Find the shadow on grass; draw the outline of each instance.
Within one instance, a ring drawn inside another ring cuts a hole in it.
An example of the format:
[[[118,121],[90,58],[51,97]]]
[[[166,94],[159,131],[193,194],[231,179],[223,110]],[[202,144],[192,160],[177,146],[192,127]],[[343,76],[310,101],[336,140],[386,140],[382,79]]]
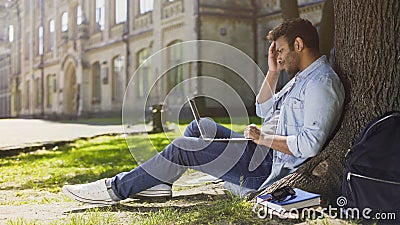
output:
[[[200,193],[198,194],[186,195],[169,198],[163,198],[165,197],[157,198],[147,198],[137,199],[133,197],[132,201],[114,205],[102,205],[91,207],[87,207],[64,212],[65,214],[74,213],[78,213],[91,212],[95,208],[102,212],[120,212],[124,211],[131,212],[155,212],[165,208],[192,211],[194,205],[199,206],[207,206],[211,204],[215,200],[220,200],[227,197],[227,195],[215,195]],[[171,201],[171,203],[178,201],[187,202],[187,205],[179,204],[167,204],[163,204]]]
[[[34,188],[37,189],[57,189],[66,184],[87,183],[105,177],[111,177],[123,171],[129,171],[138,165],[130,153],[125,142],[125,139],[112,137],[103,137],[103,139],[97,139],[86,141],[78,141],[66,146],[63,146],[56,150],[41,150],[29,153],[23,153],[17,156],[0,160],[2,167],[2,174],[7,180],[3,178],[2,187],[3,190],[18,190]],[[147,138],[137,138],[136,143],[140,146],[148,146],[148,150],[152,147]],[[141,148],[143,152],[147,148]]]
[[[129,222],[125,220],[126,224],[290,224],[302,222],[301,220],[292,220],[288,221],[276,219],[261,219],[257,217],[255,213],[251,211],[252,204],[230,195],[195,194],[184,196],[175,197],[167,201],[163,202],[155,201],[147,202],[135,201],[109,206],[100,206],[88,208],[83,208],[68,211],[63,213],[77,215],[95,212],[100,214],[95,215],[100,216],[104,211],[104,216],[111,212],[117,214],[123,212],[133,215],[134,220]]]
[[[62,120],[56,122],[65,123],[77,124],[96,125],[122,125],[122,118],[120,117],[112,117],[110,118],[92,118],[86,119],[68,120]]]

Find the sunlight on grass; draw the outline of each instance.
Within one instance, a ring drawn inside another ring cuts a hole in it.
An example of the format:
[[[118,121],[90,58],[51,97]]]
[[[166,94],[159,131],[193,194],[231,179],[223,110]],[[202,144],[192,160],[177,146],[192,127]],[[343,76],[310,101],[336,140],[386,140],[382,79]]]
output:
[[[18,218],[16,219],[7,221],[7,225],[41,225],[42,223],[38,222],[40,221],[34,220],[27,220],[23,218]]]
[[[66,225],[90,225],[111,224],[124,224],[119,219],[112,214],[108,213],[107,213],[96,208],[87,211],[83,213],[75,215],[71,215],[73,216],[68,219],[70,220],[63,222],[65,223],[55,222],[51,224],[53,225],[59,224]]]
[[[118,136],[103,136],[88,140],[80,140],[66,146],[61,146],[57,150],[45,149],[29,153],[22,153],[18,156],[0,159],[0,165],[2,168],[2,172],[0,176],[0,189],[7,190],[42,189],[48,190],[52,192],[58,192],[63,185],[67,184],[84,183],[106,177],[110,177],[122,171],[129,171],[138,165],[128,150],[125,138]],[[165,139],[165,135],[161,134],[151,134],[150,141],[142,135],[133,136],[128,138],[136,143],[134,147],[140,148],[143,151],[154,148],[160,150],[170,143]]]
[[[251,212],[252,204],[236,197],[230,196],[225,196],[221,197],[216,197],[207,202],[207,204],[203,204],[188,208],[163,208],[157,211],[148,213],[140,224],[148,225],[169,224],[173,221],[173,224],[268,224],[269,220],[262,220],[258,218]],[[137,224],[136,222],[131,224]]]
[[[180,133],[168,132],[167,134],[135,135],[128,135],[127,140],[122,136],[103,136],[85,140],[79,140],[67,145],[49,149],[44,149],[28,153],[22,153],[13,157],[0,158],[0,166],[2,170],[0,177],[0,190],[13,191],[12,199],[0,200],[0,205],[49,204],[57,202],[72,201],[59,194],[63,185],[91,182],[106,177],[111,177],[120,172],[129,171],[138,165],[128,149],[127,141],[129,143],[131,150],[139,150],[145,153],[154,153],[154,149],[160,151],[174,139],[181,135]],[[68,219],[60,219],[51,224],[72,224],[77,225],[86,224],[171,224],[171,220],[175,224],[240,223],[262,224],[266,222],[258,219],[251,212],[251,203],[229,196],[225,196],[207,200],[194,206],[182,207],[162,207],[155,211],[144,212],[127,210],[123,215],[129,215],[129,221],[116,217],[116,209],[89,210],[82,213],[68,215]],[[43,224],[39,221],[21,218],[7,221],[7,224],[17,225],[30,224]],[[241,133],[247,124],[230,124],[229,120],[218,119],[223,125]],[[183,131],[188,124],[179,124],[179,131]],[[43,196],[44,192],[51,193]]]
[[[95,209],[91,209],[83,213],[80,213],[75,215],[71,215],[71,217],[66,220],[60,220],[52,222],[51,225],[85,225],[118,224],[125,224],[114,215],[108,212],[104,212],[96,208]],[[43,223],[37,220],[29,220],[22,218],[18,218],[16,219],[7,221],[7,225],[36,225],[49,224],[47,223]]]
[[[100,137],[89,140],[80,140],[69,145],[60,147],[56,150],[41,150],[29,153],[23,153],[14,157],[0,159],[0,164],[2,168],[2,172],[0,176],[0,188],[4,190],[43,189],[53,192],[58,192],[63,185],[69,183],[79,183],[91,181],[103,177],[112,176],[119,172],[129,170],[137,165],[127,150],[125,139],[118,137]]]

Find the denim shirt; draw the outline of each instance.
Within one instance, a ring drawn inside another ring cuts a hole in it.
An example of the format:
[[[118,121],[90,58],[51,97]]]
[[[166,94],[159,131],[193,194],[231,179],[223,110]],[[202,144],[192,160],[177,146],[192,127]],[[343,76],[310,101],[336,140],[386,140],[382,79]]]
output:
[[[337,125],[341,115],[345,95],[344,88],[339,78],[327,61],[326,56],[322,56],[304,70],[300,72],[283,87],[281,91],[265,102],[259,104],[256,100],[256,112],[259,117],[264,118],[264,122],[267,122],[274,117],[274,111],[279,102],[280,106],[279,118],[277,123],[276,134],[280,135],[287,136],[287,142],[290,152],[294,155],[290,155],[277,151],[273,151],[273,164],[271,174],[260,188],[263,189],[279,179],[294,171],[304,162],[309,158],[315,156],[322,148],[329,137],[335,129]]]

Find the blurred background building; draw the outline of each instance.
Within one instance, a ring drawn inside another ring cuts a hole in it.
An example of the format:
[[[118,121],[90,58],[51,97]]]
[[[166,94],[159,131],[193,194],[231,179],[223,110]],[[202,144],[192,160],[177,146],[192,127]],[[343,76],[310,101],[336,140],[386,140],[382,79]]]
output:
[[[265,71],[267,66],[266,55],[269,43],[264,40],[265,33],[282,21],[282,17],[279,0],[0,0],[0,117],[71,118],[120,115],[125,89],[132,74],[145,59],[162,48],[188,40],[214,40],[232,45],[246,53]],[[161,92],[166,93],[173,87],[184,79],[201,75],[214,76],[229,83],[237,90],[251,111],[254,104],[254,94],[247,92],[238,79],[231,79],[234,75],[227,69],[210,64],[187,63],[168,72],[162,84]],[[298,0],[300,17],[310,19],[317,27],[320,22],[324,1]],[[137,101],[143,101],[149,91],[154,68],[148,68],[138,79]],[[168,52],[167,63],[176,64],[181,60],[182,53],[176,50]],[[175,98],[185,98],[188,92],[202,93],[201,86],[185,87]],[[211,101],[205,100],[201,106],[212,112],[218,112],[218,105]],[[149,104],[157,104],[158,99],[149,99]]]

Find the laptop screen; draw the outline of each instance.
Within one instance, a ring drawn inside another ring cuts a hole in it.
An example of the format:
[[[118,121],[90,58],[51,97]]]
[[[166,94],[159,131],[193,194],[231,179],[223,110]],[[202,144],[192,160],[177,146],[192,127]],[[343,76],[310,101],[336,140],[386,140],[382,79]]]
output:
[[[201,137],[204,138],[202,131],[202,130],[199,123],[200,121],[200,116],[196,105],[194,99],[189,99],[191,98],[187,97],[189,105],[195,120],[200,132]]]

